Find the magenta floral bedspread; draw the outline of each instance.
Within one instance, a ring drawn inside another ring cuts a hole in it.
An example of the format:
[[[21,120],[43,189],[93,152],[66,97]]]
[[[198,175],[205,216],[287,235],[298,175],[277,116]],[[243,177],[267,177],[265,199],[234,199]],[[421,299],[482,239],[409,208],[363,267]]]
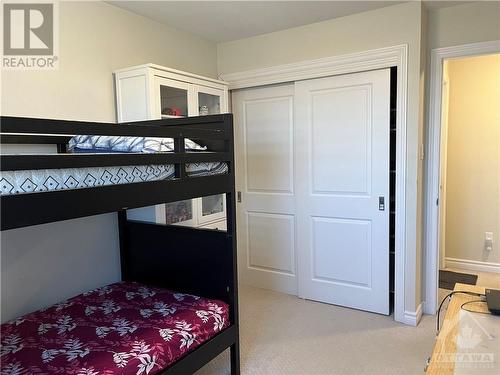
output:
[[[229,325],[228,306],[223,302],[146,286],[138,283],[121,282],[93,290],[47,308],[1,325],[0,369],[2,375],[50,374],[101,375],[121,374],[154,375],[225,328]]]

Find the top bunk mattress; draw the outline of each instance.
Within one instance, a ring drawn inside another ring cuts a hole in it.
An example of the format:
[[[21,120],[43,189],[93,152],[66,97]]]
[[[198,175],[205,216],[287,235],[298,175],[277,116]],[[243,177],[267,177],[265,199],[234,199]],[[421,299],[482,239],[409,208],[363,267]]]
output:
[[[152,181],[169,180],[175,178],[175,169],[173,164],[165,164],[161,165],[146,165],[76,168],[34,170],[0,171],[0,195],[9,195],[84,188],[145,182]],[[69,141],[68,150],[73,153],[97,153],[101,154],[110,153],[169,153],[174,151],[174,140],[170,138],[80,135],[74,137]],[[188,177],[201,177],[228,173],[228,164],[223,162],[186,163],[186,173]],[[189,139],[185,139],[185,149],[189,152],[203,151],[207,148]]]
[[[138,283],[120,282],[91,291],[1,325],[0,374],[67,374],[84,375],[142,374],[153,375],[160,372],[181,357],[229,326],[229,306],[223,302],[146,286]]]
[[[173,164],[166,164],[162,165],[142,165],[105,167],[73,168],[35,170],[0,171],[0,196],[28,193],[34,193],[58,190],[65,190],[145,182],[152,181],[169,180],[175,178],[175,169]],[[201,177],[228,173],[228,165],[224,162],[206,162],[202,163],[186,163],[186,174],[190,177]]]

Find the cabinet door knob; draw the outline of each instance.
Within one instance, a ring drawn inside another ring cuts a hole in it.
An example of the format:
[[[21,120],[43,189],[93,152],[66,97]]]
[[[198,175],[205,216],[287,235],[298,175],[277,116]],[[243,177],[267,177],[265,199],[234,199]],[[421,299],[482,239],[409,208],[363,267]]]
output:
[[[243,202],[242,201],[241,191],[238,191],[237,194],[237,202],[239,203]]]

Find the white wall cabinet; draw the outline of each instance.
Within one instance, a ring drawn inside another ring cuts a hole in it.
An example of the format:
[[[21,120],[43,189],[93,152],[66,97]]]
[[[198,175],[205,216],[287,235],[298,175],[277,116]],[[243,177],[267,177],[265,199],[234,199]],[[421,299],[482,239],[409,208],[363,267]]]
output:
[[[118,122],[128,122],[152,119],[171,118],[216,114],[228,112],[228,88],[225,82],[152,64],[147,64],[114,71]],[[128,211],[128,216],[132,219],[162,223],[200,227],[225,230],[226,205],[225,196],[221,195],[197,198],[189,200],[131,210]]]

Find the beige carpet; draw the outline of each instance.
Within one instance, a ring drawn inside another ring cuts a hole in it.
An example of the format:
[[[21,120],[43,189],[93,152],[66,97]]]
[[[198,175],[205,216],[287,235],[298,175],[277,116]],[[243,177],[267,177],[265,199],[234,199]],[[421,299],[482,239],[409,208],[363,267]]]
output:
[[[424,316],[419,326],[415,328],[396,323],[389,317],[325,304],[302,300],[292,296],[250,287],[240,286],[241,352],[241,370],[244,375],[328,375],[332,374],[357,375],[423,374],[426,359],[432,351],[435,335],[435,317]],[[197,373],[197,375],[229,375],[228,354],[224,353]]]

